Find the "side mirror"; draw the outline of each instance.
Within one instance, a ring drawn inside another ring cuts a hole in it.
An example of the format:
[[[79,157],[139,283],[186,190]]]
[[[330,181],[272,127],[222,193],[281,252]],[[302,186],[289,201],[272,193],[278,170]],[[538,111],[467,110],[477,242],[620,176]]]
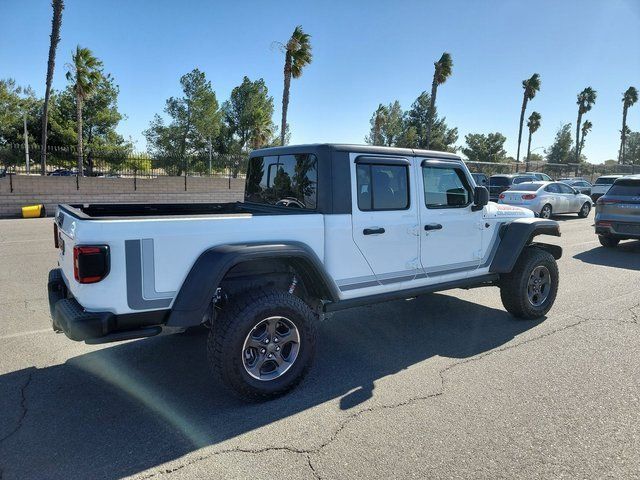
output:
[[[472,211],[477,211],[481,209],[488,204],[489,200],[489,192],[487,188],[483,186],[476,186],[474,190],[474,204],[472,207]]]

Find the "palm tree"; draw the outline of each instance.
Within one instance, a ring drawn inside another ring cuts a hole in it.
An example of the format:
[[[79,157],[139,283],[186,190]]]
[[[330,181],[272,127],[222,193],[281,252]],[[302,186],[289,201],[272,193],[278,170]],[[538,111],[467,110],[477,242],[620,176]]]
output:
[[[41,146],[41,174],[45,176],[46,166],[47,128],[48,126],[48,110],[52,83],[55,66],[55,59],[57,46],[60,40],[60,33],[62,17],[62,12],[64,8],[64,4],[63,0],[52,0],[52,6],[53,10],[52,29],[50,39],[50,44],[47,67],[46,83],[45,96],[43,108]]]
[[[578,156],[579,158],[581,154],[585,143],[585,139],[586,135],[590,132],[593,126],[592,122],[588,121],[590,120],[584,120],[586,121],[582,124],[581,131],[581,138],[579,146]]]
[[[523,99],[521,110],[519,128],[517,152],[516,162],[520,162],[520,147],[525,114],[526,108],[529,100],[532,100],[540,89],[541,81],[539,73],[534,73],[530,78],[522,81],[522,86],[524,90]]]
[[[102,76],[101,68],[103,63],[96,58],[88,48],[82,48],[78,45],[74,54],[72,54],[72,63],[67,65],[68,71],[66,75],[67,80],[73,83],[73,87],[76,94],[77,139],[78,169],[78,175],[83,176],[83,123],[82,118],[83,102],[93,95]]]
[[[582,119],[583,114],[584,114],[591,110],[592,106],[595,104],[597,93],[592,87],[587,87],[577,95],[578,113],[576,131],[575,163],[580,163],[580,135]]]
[[[531,144],[532,134],[536,132],[539,128],[541,124],[541,116],[537,111],[533,111],[528,120],[527,125],[529,132],[528,142],[527,149],[526,171],[529,171],[529,163]]]
[[[626,136],[628,129],[626,125],[627,116],[628,108],[634,105],[638,100],[638,92],[636,88],[631,86],[623,93],[623,118],[621,134],[621,142],[619,156],[619,163],[623,164],[625,163],[626,147]]]
[[[310,42],[310,35],[305,33],[300,25],[295,28],[291,37],[285,45],[280,44],[285,53],[284,76],[284,88],[282,102],[282,119],[280,137],[281,145],[284,145],[287,128],[287,113],[289,101],[290,84],[292,76],[295,80],[300,77],[305,66],[311,63],[312,59],[312,48]]]
[[[446,82],[447,79],[451,76],[453,64],[451,55],[445,51],[439,60],[433,64],[435,68],[432,84],[429,113],[428,121],[426,131],[426,148],[430,148],[430,135],[435,115],[435,109],[437,90],[438,86]]]

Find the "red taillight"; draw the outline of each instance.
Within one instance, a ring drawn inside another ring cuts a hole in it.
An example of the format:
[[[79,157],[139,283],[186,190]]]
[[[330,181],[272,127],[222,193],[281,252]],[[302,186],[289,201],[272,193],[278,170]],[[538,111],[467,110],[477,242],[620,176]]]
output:
[[[609,199],[602,197],[601,197],[597,200],[596,204],[603,205],[614,204],[623,203],[623,201],[621,200],[613,199]]]
[[[520,197],[524,200],[531,200],[536,198],[536,194],[525,194]]]
[[[88,284],[98,282],[105,278],[109,272],[109,266],[110,262],[109,253],[109,247],[105,245],[99,246],[74,246],[73,262],[74,266],[74,278],[80,283]]]
[[[610,227],[612,226],[612,222],[608,221],[598,221],[596,224],[596,226],[601,227]]]
[[[501,193],[498,198],[500,199],[504,199],[505,198],[505,194],[503,193]]]

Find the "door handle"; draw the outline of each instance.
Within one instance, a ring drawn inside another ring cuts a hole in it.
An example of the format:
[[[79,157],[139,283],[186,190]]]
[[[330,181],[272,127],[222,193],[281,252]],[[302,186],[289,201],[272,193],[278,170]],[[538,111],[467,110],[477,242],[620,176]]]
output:
[[[380,227],[375,227],[377,228],[366,228],[363,230],[363,234],[366,235],[382,234],[385,233],[385,229]]]
[[[427,224],[423,227],[425,231],[438,230],[442,229],[442,225],[437,223],[433,223],[431,224]]]

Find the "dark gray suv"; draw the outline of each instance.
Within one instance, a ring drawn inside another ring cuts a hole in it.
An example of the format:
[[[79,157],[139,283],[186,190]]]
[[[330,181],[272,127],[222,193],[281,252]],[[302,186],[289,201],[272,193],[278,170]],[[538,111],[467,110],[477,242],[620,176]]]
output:
[[[628,239],[640,239],[640,175],[618,178],[606,193],[596,201],[595,230],[601,244],[606,247],[616,247],[621,240]]]

